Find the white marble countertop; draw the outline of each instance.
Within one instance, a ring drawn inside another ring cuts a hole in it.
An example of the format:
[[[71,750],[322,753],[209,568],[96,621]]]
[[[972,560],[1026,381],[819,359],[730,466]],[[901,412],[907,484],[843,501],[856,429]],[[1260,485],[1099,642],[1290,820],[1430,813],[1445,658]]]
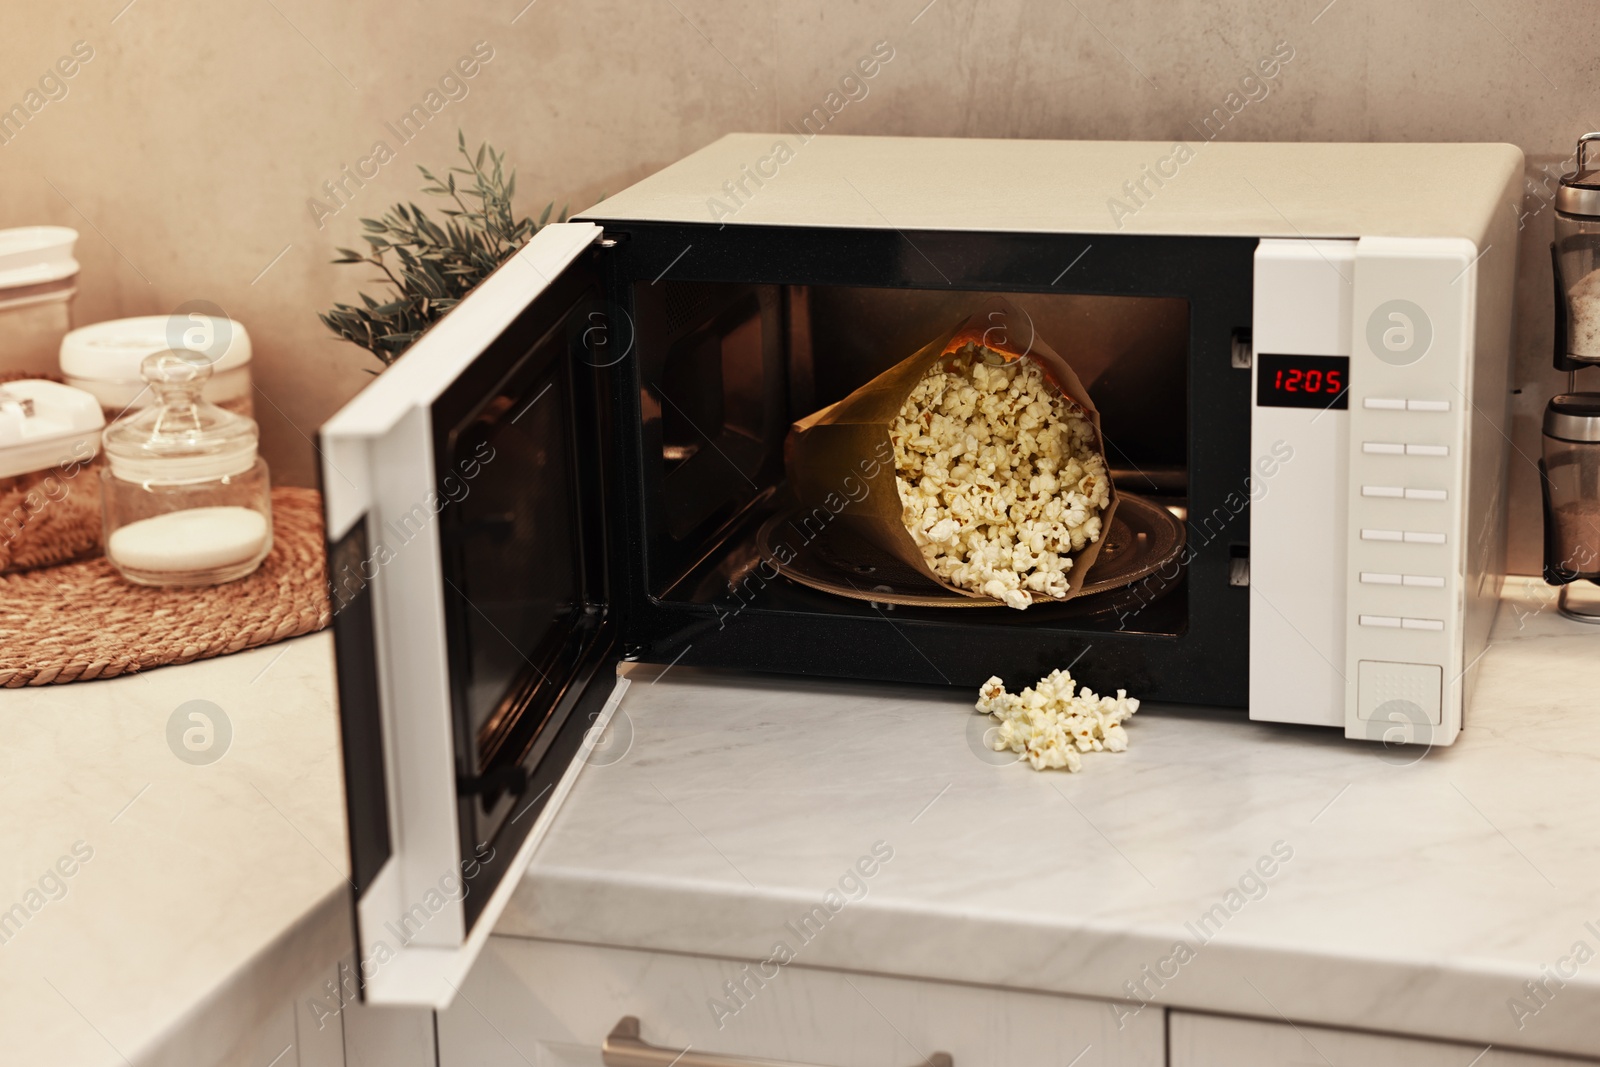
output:
[[[351,946],[346,844],[336,716],[333,712],[331,638],[317,634],[239,654],[102,681],[0,691],[0,797],[6,846],[0,856],[0,1046],[7,1063],[66,1065],[236,1062],[235,1042],[333,965]],[[222,757],[207,764],[184,762],[168,744],[168,720],[180,704],[205,699],[223,710],[233,733]]]
[[[1147,706],[1131,721],[1128,753],[1089,755],[1079,775],[987,763],[969,742],[976,717],[965,694],[702,673],[639,668],[622,708],[632,744],[623,759],[586,766],[496,933],[759,959],[781,938],[798,946],[796,963],[1122,999],[1134,980],[1159,1004],[1582,1054],[1600,1054],[1600,629],[1559,619],[1542,586],[1517,578],[1502,609],[1465,730],[1454,747],[1399,755],[1316,728],[1250,724],[1241,713]],[[810,942],[800,945],[784,924],[798,921],[879,840],[895,854]],[[1523,986],[1558,967],[1575,974],[1538,1001]],[[1268,879],[1249,877],[1276,844],[1281,857]],[[1597,954],[1581,964],[1570,956],[1579,941]],[[1177,940],[1193,949],[1192,959],[1173,959]],[[1159,988],[1144,972],[1167,973]]]

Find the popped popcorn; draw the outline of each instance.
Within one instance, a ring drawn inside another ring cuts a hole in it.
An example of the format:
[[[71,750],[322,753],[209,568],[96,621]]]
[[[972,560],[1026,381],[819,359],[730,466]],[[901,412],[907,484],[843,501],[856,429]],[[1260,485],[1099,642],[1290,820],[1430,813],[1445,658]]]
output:
[[[1021,610],[1036,598],[1061,598],[1067,594],[1073,553],[1098,540],[1110,494],[1109,480],[1092,424],[1083,409],[1054,389],[1033,359],[1017,358],[1008,363],[989,350],[970,342],[931,369],[904,401],[891,432],[903,521],[931,570],[955,587],[986,595]]]
[[[1115,697],[1100,697],[1086,686],[1078,690],[1069,671],[1057,670],[1016,695],[1008,693],[1001,678],[992,676],[980,689],[975,712],[990,715],[1000,722],[991,746],[997,751],[1009,750],[1024,754],[1034,770],[1063,767],[1072,773],[1081,769],[1081,753],[1093,751],[1121,752],[1127,749],[1128,736],[1121,723],[1138,710],[1140,702],[1119,688]]]

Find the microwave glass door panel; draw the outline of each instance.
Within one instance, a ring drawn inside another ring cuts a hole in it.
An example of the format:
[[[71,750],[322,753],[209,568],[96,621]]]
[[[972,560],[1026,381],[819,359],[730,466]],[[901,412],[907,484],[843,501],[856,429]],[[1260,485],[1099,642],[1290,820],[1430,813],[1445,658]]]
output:
[[[463,863],[490,851],[490,867],[510,850],[495,841],[532,815],[529,771],[552,742],[573,705],[570,685],[601,643],[606,596],[597,474],[585,469],[596,463],[599,445],[593,420],[581,414],[594,410],[591,367],[582,340],[585,312],[598,301],[591,279],[561,278],[542,297],[556,305],[524,334],[503,338],[483,354],[484,372],[463,374],[433,405],[436,478],[441,491],[439,519],[455,736]],[[469,922],[487,896],[481,893],[464,898]]]

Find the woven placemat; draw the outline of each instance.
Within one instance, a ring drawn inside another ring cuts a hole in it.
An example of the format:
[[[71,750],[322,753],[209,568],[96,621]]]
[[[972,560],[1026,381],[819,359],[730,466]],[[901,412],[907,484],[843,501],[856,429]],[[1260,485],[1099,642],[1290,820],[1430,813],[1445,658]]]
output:
[[[0,687],[16,687],[98,679],[242,651],[325,628],[331,619],[326,590],[323,526],[319,493],[312,489],[282,487],[273,489],[273,549],[257,571],[244,579],[212,587],[156,588],[135,585],[122,579],[104,557],[0,577]]]

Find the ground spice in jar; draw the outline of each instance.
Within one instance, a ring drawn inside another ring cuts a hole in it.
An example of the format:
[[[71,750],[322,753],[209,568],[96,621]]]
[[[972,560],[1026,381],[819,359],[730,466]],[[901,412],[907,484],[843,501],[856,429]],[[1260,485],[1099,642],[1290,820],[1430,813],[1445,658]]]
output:
[[[1561,571],[1583,577],[1600,575],[1600,500],[1576,500],[1562,503],[1556,507],[1555,539],[1557,544],[1557,559]]]

